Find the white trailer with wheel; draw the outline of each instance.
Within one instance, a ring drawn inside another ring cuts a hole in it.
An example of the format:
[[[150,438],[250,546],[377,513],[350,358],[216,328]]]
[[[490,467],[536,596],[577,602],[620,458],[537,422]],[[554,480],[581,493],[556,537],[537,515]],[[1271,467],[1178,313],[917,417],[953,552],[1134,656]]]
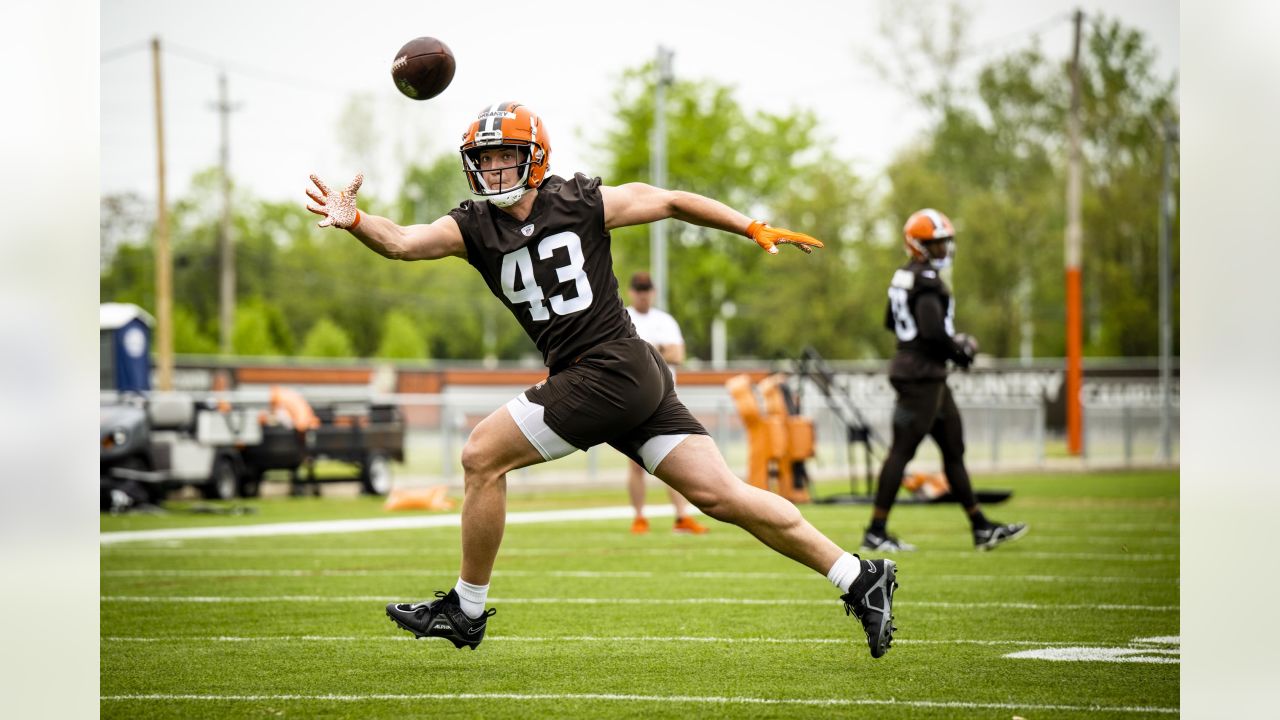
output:
[[[174,392],[152,392],[145,399],[146,432],[138,434],[147,438],[110,467],[104,467],[103,474],[117,480],[137,483],[147,488],[149,497],[160,499],[170,489],[187,485],[198,487],[205,498],[228,500],[236,498],[240,481],[246,472],[240,449],[262,443],[262,429],[255,410],[244,408],[220,408],[214,400],[198,400],[190,394]]]

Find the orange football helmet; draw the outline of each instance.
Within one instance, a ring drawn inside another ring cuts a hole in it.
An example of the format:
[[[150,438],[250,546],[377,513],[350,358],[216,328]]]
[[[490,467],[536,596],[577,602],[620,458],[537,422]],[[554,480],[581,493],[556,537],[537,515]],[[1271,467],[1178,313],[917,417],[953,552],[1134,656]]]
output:
[[[516,102],[502,102],[485,107],[470,124],[464,134],[460,148],[464,172],[474,194],[502,208],[515,203],[531,189],[536,188],[544,181],[548,167],[551,147],[547,133],[539,116],[526,106]],[[502,146],[511,146],[517,150],[519,175],[514,185],[499,185],[493,188],[485,178],[479,160],[480,152]]]
[[[935,269],[943,269],[950,265],[954,255],[954,226],[946,215],[934,209],[926,208],[915,212],[907,220],[903,228],[905,249],[914,260],[930,263]]]

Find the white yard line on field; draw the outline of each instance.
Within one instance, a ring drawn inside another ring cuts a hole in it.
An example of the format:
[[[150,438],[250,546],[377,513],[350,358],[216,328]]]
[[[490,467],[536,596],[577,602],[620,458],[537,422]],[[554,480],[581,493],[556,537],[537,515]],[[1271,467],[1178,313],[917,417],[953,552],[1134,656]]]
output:
[[[608,598],[579,597],[575,598],[488,598],[490,604],[508,603],[516,604],[659,605],[713,604],[734,605],[831,605],[834,601],[828,600],[760,599],[732,598]],[[302,602],[387,602],[395,599],[384,596],[329,596],[307,595],[267,596],[143,596],[105,595],[100,597],[100,602],[139,603],[251,603],[264,602],[279,603]],[[1006,609],[1029,610],[1099,610],[1157,612],[1178,612],[1179,605],[1065,604],[1016,603],[1004,602],[981,602],[967,603],[936,601],[898,601],[897,606],[954,609]]]
[[[829,638],[716,637],[698,636],[518,636],[486,635],[485,641],[544,643],[564,642],[601,643],[633,642],[646,643],[781,644],[845,644],[856,641],[852,637]],[[397,635],[361,636],[321,636],[315,635],[273,636],[107,636],[101,639],[106,642],[119,643],[197,643],[313,642],[317,643],[378,642],[413,642],[417,639],[402,633]],[[1042,646],[1107,645],[1096,641],[981,640],[975,639],[909,639],[895,638],[894,645]],[[1128,644],[1112,644],[1118,647],[1128,647]]]
[[[104,546],[135,542],[347,533],[396,530],[453,527],[460,526],[460,515],[455,513],[421,516],[275,523],[228,526],[178,528],[100,533],[100,544]],[[507,514],[506,525],[603,520],[630,520],[635,512],[629,505],[562,510],[511,512]],[[1033,559],[1065,559],[1151,561],[1176,560],[1179,555],[1167,553],[1073,553],[1020,552],[1008,554]],[[581,545],[570,548],[516,548],[505,550],[504,554],[551,554],[583,549]],[[760,551],[755,548],[704,548],[699,548],[700,553],[717,555],[754,554]],[[645,514],[650,517],[671,517],[675,510],[668,504],[645,506]],[[644,554],[671,554],[687,552],[688,547],[639,549]],[[972,554],[967,550],[934,550],[929,553]],[[1064,541],[1071,540],[1069,536],[1049,536]],[[1115,544],[1123,544],[1124,540],[1116,537]],[[628,552],[635,552],[636,548],[622,548]],[[402,553],[407,551],[402,549],[393,552]]]
[[[416,569],[396,570],[250,569],[154,569],[103,570],[101,574],[105,577],[397,577],[434,577],[448,574],[454,571],[452,565],[449,569],[433,570]],[[672,577],[739,580],[750,579],[779,579],[796,580],[812,577],[812,573],[802,571],[788,572],[745,572],[683,571],[667,573],[647,571],[527,570],[494,570],[492,575],[509,577],[608,578],[667,578]],[[1089,576],[1088,582],[1124,584],[1179,584],[1178,578],[1138,578],[1123,576]],[[1008,580],[1008,575],[932,574],[926,578],[932,581],[965,581],[986,582]],[[1050,583],[1063,582],[1080,583],[1081,576],[1017,575],[1017,581]]]
[[[355,702],[378,701],[451,701],[474,700],[647,702],[669,704],[756,705],[847,706],[884,706],[925,708],[1036,711],[1071,711],[1150,714],[1179,714],[1178,707],[992,703],[864,698],[779,698],[645,695],[588,693],[422,693],[418,694],[274,694],[240,695],[186,694],[132,694],[99,696],[102,701],[118,702],[141,701],[273,702],[286,701]]]
[[[256,524],[246,525],[107,532],[100,533],[100,544],[105,545],[126,542],[163,540],[322,534],[447,527],[460,526],[460,513],[440,515]],[[635,511],[629,506],[606,507],[547,511],[515,512],[507,513],[506,521],[508,525],[516,524],[615,519],[632,519]],[[673,516],[675,510],[669,505],[645,506],[645,514],[651,517]]]
[[[204,548],[145,546],[111,549],[112,554],[185,556],[226,557],[333,556],[365,556],[416,557],[421,556],[421,548],[413,546],[378,548],[291,548],[287,547],[265,548]],[[505,548],[500,551],[503,556],[565,556],[575,554],[593,554],[667,556],[683,556],[693,553],[702,556],[757,556],[766,551],[763,547],[724,548],[704,546],[700,538],[677,547],[658,548],[570,546],[558,547]],[[1017,547],[998,551],[1001,558],[1010,561],[1020,559],[1043,560],[1065,559],[1125,562],[1161,562],[1178,561],[1179,555],[1175,553],[1094,553],[1026,551]],[[977,553],[971,550],[924,550],[911,555],[919,557],[953,556],[974,557]],[[450,558],[461,549],[447,548]]]

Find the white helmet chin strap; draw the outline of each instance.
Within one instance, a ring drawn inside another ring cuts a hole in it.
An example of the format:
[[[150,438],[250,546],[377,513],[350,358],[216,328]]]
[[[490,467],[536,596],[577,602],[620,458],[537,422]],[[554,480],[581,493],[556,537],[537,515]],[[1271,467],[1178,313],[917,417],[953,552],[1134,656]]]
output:
[[[502,208],[508,207],[516,203],[528,192],[529,188],[523,186],[500,194],[483,196],[489,203]]]

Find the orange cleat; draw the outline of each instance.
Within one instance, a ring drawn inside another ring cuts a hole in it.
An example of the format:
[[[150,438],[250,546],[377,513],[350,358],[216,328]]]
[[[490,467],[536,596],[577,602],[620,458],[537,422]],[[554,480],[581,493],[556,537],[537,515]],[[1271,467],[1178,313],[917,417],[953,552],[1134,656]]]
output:
[[[648,520],[643,517],[636,517],[633,521],[631,528],[631,534],[644,534],[648,533],[650,528]]]
[[[709,529],[690,517],[682,517],[676,519],[672,532],[680,533],[701,534],[709,533]]]

